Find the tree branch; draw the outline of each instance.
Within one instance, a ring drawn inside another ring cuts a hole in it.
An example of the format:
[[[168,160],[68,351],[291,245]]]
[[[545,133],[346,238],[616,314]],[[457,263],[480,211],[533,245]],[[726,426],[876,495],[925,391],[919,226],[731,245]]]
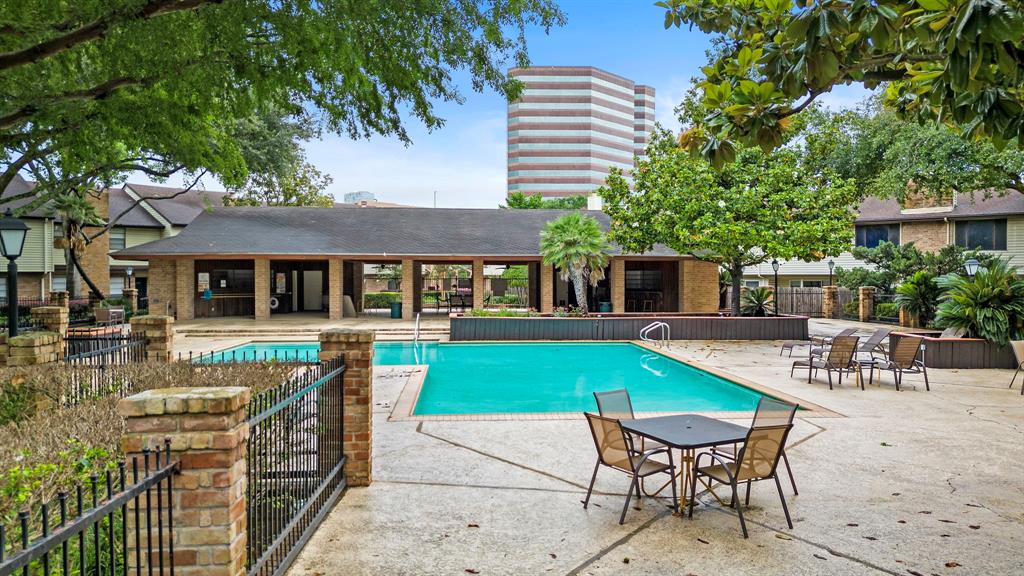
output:
[[[108,97],[117,90],[127,86],[140,85],[146,83],[148,79],[140,78],[127,78],[123,77],[109,80],[90,88],[67,92],[46,99],[51,101],[74,100],[85,100],[92,101],[101,100]],[[0,117],[0,129],[5,129],[10,127],[38,112],[40,107],[36,102],[25,106],[5,116]]]
[[[204,5],[221,3],[225,0],[151,0],[132,12],[124,13],[114,12],[106,14],[91,22],[60,36],[46,40],[25,48],[0,54],[0,70],[6,70],[45,59],[83,43],[89,42],[103,36],[115,24],[123,21],[146,20],[167,14],[193,10]]]

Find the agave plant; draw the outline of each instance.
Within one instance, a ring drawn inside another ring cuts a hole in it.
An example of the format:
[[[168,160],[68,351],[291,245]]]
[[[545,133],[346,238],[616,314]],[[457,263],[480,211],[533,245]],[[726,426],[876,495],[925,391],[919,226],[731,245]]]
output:
[[[918,318],[920,326],[928,326],[933,320],[939,301],[941,291],[933,275],[926,271],[919,271],[896,289],[895,302],[898,308]]]
[[[742,295],[741,310],[742,315],[747,316],[766,316],[773,302],[773,292],[770,288],[764,287],[750,289]]]
[[[961,328],[967,335],[985,339],[999,345],[1007,345],[1010,340],[1024,339],[1024,279],[1017,277],[1017,270],[1005,260],[997,259],[992,261],[972,278],[951,274],[937,278],[937,285],[945,290],[937,310],[936,324],[941,327]]]

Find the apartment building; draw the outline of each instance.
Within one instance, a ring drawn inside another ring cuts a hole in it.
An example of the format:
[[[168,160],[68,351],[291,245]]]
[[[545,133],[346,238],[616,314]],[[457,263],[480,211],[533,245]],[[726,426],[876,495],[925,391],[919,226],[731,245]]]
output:
[[[518,192],[554,197],[589,194],[604,183],[611,168],[616,167],[628,171],[633,167],[634,156],[643,156],[654,127],[655,91],[653,87],[637,84],[632,80],[593,67],[577,66],[539,66],[511,69],[509,75],[524,83],[523,95],[508,106],[508,166],[507,193]]]
[[[874,247],[884,241],[900,244],[912,243],[922,251],[936,251],[948,245],[954,244],[970,249],[978,248],[1003,257],[1012,257],[1015,265],[1024,266],[1024,195],[1013,190],[1002,196],[984,198],[982,194],[958,194],[946,201],[938,201],[928,198],[911,198],[902,205],[893,199],[867,198],[860,206],[855,225],[854,246]],[[793,260],[781,262],[778,276],[780,287],[820,287],[828,283],[829,269],[826,260],[807,262]],[[748,287],[764,286],[773,284],[773,272],[770,262],[745,269],[744,282]],[[871,267],[846,252],[832,259],[836,268]]]
[[[181,188],[133,184],[127,184],[120,188],[111,188],[91,199],[99,216],[113,225],[107,233],[97,237],[85,250],[80,261],[90,278],[106,295],[117,296],[128,286],[138,289],[140,299],[146,297],[148,280],[148,262],[116,260],[109,257],[109,253],[175,235],[207,208],[223,205],[225,193],[195,190],[180,194]],[[66,290],[66,265],[64,250],[55,246],[55,241],[64,233],[60,218],[45,206],[19,216],[29,227],[22,256],[18,260],[18,294],[21,299],[46,298],[50,290]],[[30,203],[34,197],[17,198],[32,191],[35,184],[18,176],[0,195],[0,210],[21,208]],[[0,265],[0,298],[6,298],[6,259]],[[88,288],[80,283],[79,292],[72,297],[86,297]],[[101,228],[89,227],[86,234],[95,234]]]

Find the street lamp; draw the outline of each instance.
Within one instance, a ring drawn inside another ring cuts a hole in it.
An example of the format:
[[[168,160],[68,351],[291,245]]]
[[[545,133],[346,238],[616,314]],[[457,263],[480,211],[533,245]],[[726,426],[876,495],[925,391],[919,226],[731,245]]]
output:
[[[978,260],[971,258],[966,261],[964,265],[969,278],[973,278],[978,270],[980,265]]]
[[[133,272],[133,267],[129,266],[130,267],[127,267],[125,271],[127,278],[127,284],[124,288],[128,289],[132,288],[131,281],[132,276]]]
[[[9,207],[0,221],[0,254],[9,260],[7,272],[8,320],[8,337],[17,336],[18,318],[17,271],[16,259],[21,256],[26,236],[29,229],[24,222],[14,217]]]
[[[833,283],[832,281],[833,279],[833,270],[835,266],[835,264],[834,260],[830,258],[828,261],[829,275],[829,280],[828,284],[830,287]]]
[[[771,261],[771,266],[773,270],[774,274],[774,283],[773,296],[774,308],[775,316],[778,316],[778,297],[779,293],[778,276],[778,271],[780,267],[780,264],[776,258]]]

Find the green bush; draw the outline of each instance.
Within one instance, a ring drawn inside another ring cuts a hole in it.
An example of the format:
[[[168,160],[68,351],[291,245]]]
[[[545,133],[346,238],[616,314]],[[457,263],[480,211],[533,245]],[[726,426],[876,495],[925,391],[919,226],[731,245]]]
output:
[[[859,317],[859,302],[855,301],[850,301],[852,302],[847,302],[842,305],[843,311],[844,316],[851,317]]]
[[[533,317],[539,315],[534,311],[524,311],[502,308],[500,309],[472,309],[466,312],[464,316],[471,317]]]
[[[762,317],[767,315],[772,306],[773,293],[772,289],[765,287],[758,287],[745,291],[741,297],[741,305],[740,309],[743,316],[758,316]]]
[[[925,271],[919,271],[896,289],[895,302],[898,308],[906,311],[917,318],[920,325],[927,326],[932,323],[941,293],[940,289],[933,274]]]
[[[402,302],[402,296],[400,292],[369,292],[364,294],[363,299],[363,306],[366,308],[388,308],[392,302]]]
[[[896,303],[890,302],[884,302],[882,303],[878,303],[874,308],[874,316],[877,318],[882,318],[889,319],[898,317],[898,308]]]
[[[998,345],[1005,346],[1011,340],[1024,339],[1024,279],[1017,277],[1017,270],[1004,260],[998,258],[988,263],[987,267],[979,270],[973,278],[967,278],[954,273],[937,278],[937,285],[945,291],[937,310],[936,323],[939,327],[961,329],[970,337],[983,338]]]

